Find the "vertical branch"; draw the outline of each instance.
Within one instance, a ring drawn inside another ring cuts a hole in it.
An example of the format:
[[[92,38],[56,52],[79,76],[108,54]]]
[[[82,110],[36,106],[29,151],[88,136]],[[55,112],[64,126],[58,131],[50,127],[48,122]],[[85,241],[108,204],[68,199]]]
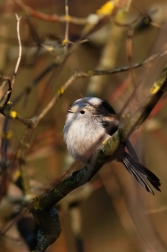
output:
[[[10,174],[7,173],[8,164],[7,155],[8,147],[9,143],[7,135],[8,131],[9,120],[7,117],[4,121],[3,127],[3,131],[1,145],[2,156],[1,159],[1,171],[2,175],[0,193],[0,200],[3,196],[7,188],[7,184]],[[11,109],[11,105],[9,102],[9,100],[11,96],[13,87],[15,82],[15,78],[17,73],[21,58],[22,51],[20,35],[20,19],[21,19],[16,13],[17,25],[17,35],[19,43],[19,54],[18,58],[13,75],[12,77],[7,79],[8,83],[8,89],[7,91],[1,99],[1,113],[5,114],[6,113],[8,114],[10,109]],[[12,116],[15,117],[15,115]]]
[[[7,103],[9,103],[9,100],[11,96],[13,87],[14,87],[15,81],[15,80],[19,66],[21,58],[22,52],[22,48],[20,36],[20,21],[21,17],[17,17],[19,16],[16,14],[17,22],[17,34],[19,45],[19,52],[18,59],[16,63],[15,69],[12,77],[10,77],[6,79],[8,82],[8,89],[6,93],[4,95],[0,100],[1,113],[5,114],[5,111]]]
[[[132,26],[129,27],[128,36],[126,42],[126,47],[127,53],[128,63],[130,70],[131,79],[134,86],[136,86],[135,75],[133,67],[132,51],[132,39],[134,32],[134,30]]]
[[[14,73],[16,76],[18,69],[21,59],[22,51],[21,39],[20,34],[20,23],[21,17],[19,17],[16,13],[17,23],[17,34],[19,46],[19,54],[15,69]]]
[[[132,0],[128,0],[125,7],[125,11],[128,12],[131,4],[132,2]]]
[[[65,0],[65,15],[66,21],[65,36],[64,42],[65,46],[65,51],[69,50],[68,49],[69,37],[69,11],[68,0]]]
[[[117,58],[121,44],[122,38],[125,32],[125,30],[124,29],[120,29],[120,27],[113,23],[111,28],[110,26],[110,28],[107,40],[103,49],[99,63],[96,68],[104,70],[114,68]],[[87,95],[90,96],[101,96],[103,92],[105,86],[107,82],[109,77],[107,76],[95,76],[90,80],[87,91]],[[126,19],[126,13],[124,12],[124,8],[118,7],[118,11],[116,13],[114,17],[114,22],[117,23],[123,23]]]
[[[19,53],[17,62],[15,68],[14,73],[12,79],[11,86],[12,90],[15,82],[15,78],[17,74],[21,59],[22,52],[22,48],[20,34],[20,23],[21,17],[19,17],[16,13],[17,25],[17,34],[19,46]]]

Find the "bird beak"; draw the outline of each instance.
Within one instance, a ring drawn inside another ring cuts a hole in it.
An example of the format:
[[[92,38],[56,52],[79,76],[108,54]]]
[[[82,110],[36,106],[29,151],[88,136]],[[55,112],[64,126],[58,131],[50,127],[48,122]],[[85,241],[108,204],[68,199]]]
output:
[[[70,109],[69,108],[68,113],[72,113],[74,112]]]

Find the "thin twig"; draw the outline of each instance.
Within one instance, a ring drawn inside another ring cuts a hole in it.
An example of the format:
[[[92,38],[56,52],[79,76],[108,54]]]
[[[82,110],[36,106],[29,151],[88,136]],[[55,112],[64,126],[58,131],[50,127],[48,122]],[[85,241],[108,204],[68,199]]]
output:
[[[75,73],[66,81],[64,85],[62,85],[51,100],[48,104],[39,115],[34,125],[35,129],[36,128],[38,124],[46,115],[53,107],[59,98],[63,95],[66,90],[75,80],[79,78],[90,77],[97,75],[100,75],[111,74],[126,71],[130,70],[132,68],[128,66],[124,66],[126,67],[123,67],[111,70],[92,70],[85,72],[79,72],[75,71]],[[134,69],[142,66],[153,61],[154,60],[167,54],[167,49],[162,52],[154,55],[139,63],[134,64],[132,67]]]
[[[17,35],[19,46],[19,53],[15,68],[12,78],[11,83],[11,89],[13,89],[15,83],[15,79],[17,74],[21,59],[22,53],[22,48],[20,34],[20,23],[21,17],[19,17],[16,13],[15,16],[16,14],[17,24]]]
[[[10,113],[9,108],[11,109],[11,105],[9,105],[8,109],[6,106],[8,103],[10,99],[12,92],[13,87],[15,82],[15,80],[19,66],[21,58],[22,53],[22,49],[20,35],[20,21],[21,17],[17,17],[19,16],[16,13],[17,25],[17,33],[19,45],[19,53],[18,58],[13,75],[11,78],[6,77],[6,79],[2,76],[0,76],[1,78],[8,81],[8,89],[7,91],[1,99],[0,98],[1,109],[0,113],[1,113],[8,117]]]
[[[76,71],[66,82],[56,93],[49,103],[48,104],[44,109],[39,115],[37,118],[37,120],[34,126],[35,127],[37,127],[38,124],[45,116],[55,104],[59,98],[63,95],[66,89],[78,78],[83,74],[81,73]]]
[[[129,66],[125,66],[119,68],[108,70],[89,70],[86,72],[80,71],[82,72],[77,72],[77,71],[66,81],[64,85],[62,85],[51,100],[41,113],[39,115],[34,123],[31,121],[23,118],[17,115],[16,118],[24,124],[28,125],[28,126],[36,128],[38,124],[46,115],[53,107],[59,98],[63,95],[66,90],[75,80],[79,78],[90,77],[97,75],[104,75],[127,71],[131,69]],[[155,60],[167,54],[167,50],[166,48],[163,52],[153,55],[145,60],[141,62],[137,63],[132,66],[133,69],[138,68]]]
[[[15,67],[14,74],[15,75],[16,75],[18,70],[21,59],[22,53],[22,48],[20,34],[20,23],[21,17],[20,17],[16,14],[15,13],[17,20],[17,34],[19,46],[19,54],[17,62]]]
[[[167,54],[167,50],[166,48],[163,52],[156,54],[155,54],[143,61],[135,64],[131,67],[127,66],[122,67],[108,70],[90,70],[86,72],[77,72],[77,71],[67,80],[65,84],[61,86],[54,96],[48,104],[44,109],[39,115],[37,118],[36,122],[34,124],[34,128],[36,128],[38,124],[53,107],[59,98],[63,95],[66,90],[76,79],[80,78],[91,77],[96,75],[100,75],[113,74],[115,73],[127,71],[133,68],[133,69],[138,68],[153,61],[154,60],[163,56],[166,54]]]
[[[130,25],[128,33],[128,37],[126,41],[126,44],[127,56],[130,69],[130,73],[132,82],[134,85],[135,86],[136,86],[135,77],[135,75],[133,67],[132,51],[132,38],[134,33],[134,29],[132,25],[131,27]]]
[[[65,15],[61,16],[57,15],[48,15],[38,11],[34,10],[30,7],[23,3],[23,1],[19,0],[14,0],[15,3],[24,11],[28,14],[36,18],[50,22],[58,22],[65,23],[66,21],[66,17]],[[88,21],[86,18],[82,18],[72,17],[70,15],[69,20],[69,22],[74,24],[81,25],[86,25]]]
[[[69,11],[68,0],[65,0],[65,11],[66,21],[65,36],[64,42],[65,46],[65,51],[69,50],[68,49],[69,37]]]
[[[132,0],[128,0],[126,6],[125,7],[125,11],[128,12],[130,8],[130,6],[132,2]]]
[[[131,69],[129,66],[124,66],[122,67],[113,69],[105,70],[89,70],[86,72],[85,72],[83,77],[90,77],[98,75],[106,75],[118,73],[128,71]],[[167,54],[167,46],[164,51],[153,55],[141,62],[136,63],[132,65],[132,69],[135,69],[145,65],[152,62],[153,61]]]
[[[18,94],[19,95],[15,97],[12,102],[14,103],[12,104],[15,104],[20,101],[20,100],[23,96],[24,95],[26,94],[28,96],[32,88],[38,84],[41,80],[43,78],[48,74],[49,74],[52,69],[58,65],[54,62],[52,63],[43,70],[42,71],[31,83]]]

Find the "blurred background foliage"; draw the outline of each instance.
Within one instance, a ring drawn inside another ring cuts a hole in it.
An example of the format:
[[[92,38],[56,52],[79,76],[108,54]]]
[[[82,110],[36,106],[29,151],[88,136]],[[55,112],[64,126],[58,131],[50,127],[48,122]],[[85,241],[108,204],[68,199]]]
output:
[[[11,98],[14,110],[24,118],[33,118],[46,108],[52,98],[66,81],[73,75],[74,71],[86,71],[96,69],[113,69],[129,65],[130,70],[112,75],[95,76],[90,78],[80,78],[74,81],[43,118],[33,132],[25,125],[17,120],[8,119],[0,114],[1,161],[2,181],[1,185],[0,222],[1,235],[0,240],[0,251],[29,251],[33,249],[36,243],[37,226],[27,207],[35,196],[39,196],[73,171],[83,166],[77,163],[67,154],[66,147],[63,141],[62,131],[67,110],[75,99],[89,95],[98,96],[107,100],[121,116],[132,113],[145,97],[154,80],[158,77],[166,61],[165,57],[161,58],[135,70],[131,69],[133,64],[142,61],[155,54],[163,52],[166,46],[167,16],[167,1],[125,1],[127,11],[118,8],[117,13],[105,15],[108,8],[104,0],[94,1],[68,0],[68,6],[70,18],[65,21],[65,0],[25,0],[0,0],[0,71],[3,76],[12,76],[18,57],[19,48],[16,28],[17,24],[15,13],[21,16],[20,31],[23,52]],[[166,107],[167,97],[165,94],[151,114],[149,119],[130,137],[141,161],[162,180],[161,193],[156,192],[155,197],[146,192],[124,168],[121,164],[114,162],[102,168],[92,181],[71,193],[56,206],[59,212],[62,230],[61,237],[47,250],[61,252],[110,252],[142,252],[167,251],[166,231],[167,227],[166,187],[167,171],[166,167],[167,133],[166,127],[167,119]],[[5,93],[8,86],[2,79],[0,89],[1,98]]]

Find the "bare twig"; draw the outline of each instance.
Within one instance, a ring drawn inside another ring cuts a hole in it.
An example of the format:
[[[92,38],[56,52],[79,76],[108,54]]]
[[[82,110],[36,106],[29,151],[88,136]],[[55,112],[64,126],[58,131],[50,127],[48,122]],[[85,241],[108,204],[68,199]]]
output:
[[[133,67],[132,51],[132,39],[134,31],[133,26],[130,26],[129,28],[127,41],[126,42],[127,56],[130,69],[130,73],[132,81],[132,83],[135,85],[136,84],[135,79],[135,75]]]
[[[90,77],[98,75],[108,75],[117,73],[122,72],[129,71],[130,69],[130,67],[128,66],[122,66],[124,67],[117,68],[106,70],[88,70],[87,72],[83,73],[83,77]],[[162,57],[167,54],[167,48],[166,46],[165,50],[157,54],[155,54],[151,56],[145,60],[141,62],[133,64],[132,67],[132,69],[135,69],[150,63],[155,60],[161,57]]]
[[[19,16],[16,13],[17,25],[17,33],[19,45],[19,52],[18,59],[16,63],[15,69],[12,77],[10,78],[1,76],[1,78],[8,81],[8,84],[9,86],[7,91],[1,99],[0,101],[0,105],[1,109],[0,112],[6,116],[8,117],[8,116],[12,118],[16,118],[16,116],[12,117],[11,115],[12,113],[13,112],[9,111],[12,107],[10,102],[9,106],[6,106],[9,101],[9,100],[11,96],[13,87],[15,83],[15,80],[19,66],[21,58],[22,53],[22,49],[20,35],[20,21],[21,17],[17,17]]]
[[[19,93],[13,101],[13,104],[15,104],[20,101],[21,98],[25,95],[27,95],[28,96],[32,88],[38,84],[41,80],[43,78],[49,73],[50,73],[51,69],[52,71],[53,69],[54,68],[58,65],[54,62],[52,63],[47,67],[43,70],[41,72],[26,88]]]
[[[15,67],[14,74],[16,77],[16,73],[17,74],[21,59],[22,53],[22,48],[20,34],[20,23],[21,17],[19,17],[16,13],[17,23],[17,34],[19,46],[19,54],[17,62]]]
[[[16,13],[15,16],[16,14],[17,24],[17,34],[19,46],[19,52],[18,59],[16,63],[15,69],[12,77],[11,84],[11,88],[12,90],[15,83],[15,79],[17,74],[21,59],[22,52],[22,48],[20,34],[20,23],[21,17],[19,17]]]
[[[70,20],[69,15],[69,11],[68,0],[65,0],[65,9],[66,21],[65,36],[64,43],[66,51],[67,51],[68,47],[69,39],[69,18]]]
[[[132,2],[132,0],[128,0],[126,6],[125,7],[125,11],[128,12],[131,4]]]
[[[66,15],[61,16],[57,15],[48,15],[32,9],[32,8],[23,3],[23,1],[19,0],[14,0],[15,3],[24,11],[28,14],[36,18],[50,22],[57,22],[66,23]],[[86,18],[82,18],[72,17],[70,15],[69,20],[69,22],[75,24],[80,25],[84,25],[88,22]]]
[[[141,62],[135,64],[130,68],[129,66],[126,66],[114,69],[106,70],[89,70],[86,72],[81,71],[81,72],[76,71],[66,82],[64,85],[62,85],[51,100],[41,113],[40,113],[35,122],[31,122],[33,121],[30,119],[25,119],[20,116],[14,111],[13,110],[14,116],[12,116],[12,114],[7,111],[9,115],[9,117],[14,119],[15,118],[22,122],[30,127],[34,127],[36,128],[38,124],[53,107],[59,98],[63,95],[66,90],[76,79],[81,78],[96,76],[101,75],[108,75],[126,71],[130,70],[132,68],[135,69],[145,65],[167,54],[167,49],[164,50],[164,51],[157,54],[153,55],[145,60]],[[8,96],[10,96],[11,92],[8,93],[10,94],[7,93]],[[6,102],[6,97],[5,100]]]
[[[113,74],[116,73],[130,70],[131,68],[132,67],[126,66],[124,67],[123,67],[111,70],[90,70],[86,72],[81,72],[75,71],[75,73],[68,79],[64,85],[62,85],[51,100],[41,113],[39,115],[35,123],[34,127],[38,127],[37,126],[39,123],[53,107],[59,98],[63,95],[66,90],[75,80],[79,78],[90,77],[97,75]],[[167,49],[162,52],[154,55],[139,63],[134,64],[132,68],[135,68],[133,69],[140,67],[153,61],[154,60],[167,54]]]
[[[88,78],[93,76],[100,75],[109,75],[127,71],[131,70],[129,66],[124,66],[122,67],[106,70],[89,70],[86,72],[78,72],[79,77],[81,78],[88,77]],[[13,101],[13,104],[17,103],[24,95],[28,95],[33,87],[38,84],[41,79],[53,69],[56,65],[57,64],[53,63],[47,67],[42,73],[33,80],[31,84],[22,91],[20,93]],[[143,66],[150,63],[155,60],[167,54],[167,47],[165,50],[152,56],[141,62],[137,63],[136,63],[133,65],[132,65],[131,69],[135,69]],[[2,77],[0,76],[3,80],[9,80],[9,77]]]
[[[61,96],[63,95],[65,91],[75,80],[81,76],[82,76],[82,73],[76,71],[67,81],[63,86],[62,85],[60,89],[59,89],[51,100],[41,113],[39,115],[37,118],[37,120],[34,126],[35,128],[38,124],[50,110]]]

